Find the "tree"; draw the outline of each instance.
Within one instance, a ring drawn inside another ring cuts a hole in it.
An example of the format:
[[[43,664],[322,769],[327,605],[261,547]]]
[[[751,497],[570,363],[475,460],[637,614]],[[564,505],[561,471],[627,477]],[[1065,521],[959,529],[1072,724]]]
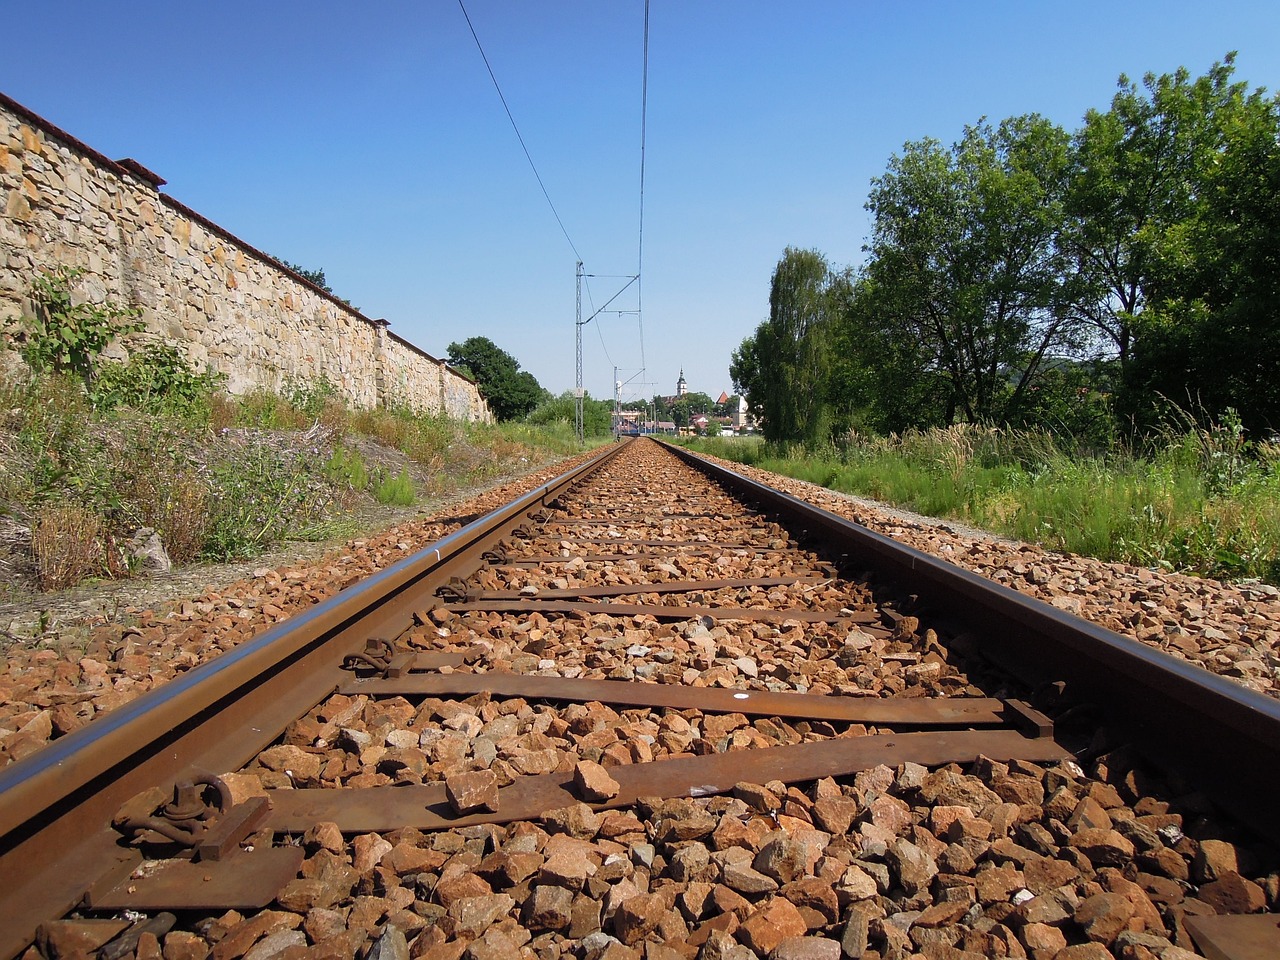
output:
[[[723,417],[732,416],[736,409],[738,400],[737,396],[729,397],[722,403],[717,401],[713,404],[712,411],[716,417]]]
[[[472,337],[461,343],[448,344],[448,363],[474,377],[479,390],[498,420],[510,420],[523,416],[533,410],[545,393],[531,373],[519,370],[519,362],[485,337]]]
[[[1280,215],[1280,101],[1233,79],[1232,55],[1193,81],[1186,70],[1144,80],[1145,95],[1123,80],[1109,115],[1092,119],[1096,128],[1108,123],[1124,132],[1105,164],[1090,153],[1080,162],[1083,182],[1124,214],[1117,225],[1100,212],[1091,222],[1094,235],[1120,234],[1113,261],[1127,269],[1128,300],[1110,290],[1115,332],[1122,335],[1120,409],[1143,427],[1158,421],[1170,402],[1214,417],[1236,409],[1245,428],[1257,432],[1280,428],[1280,329],[1274,321],[1274,305],[1280,289]]]
[[[1143,312],[1160,297],[1158,280],[1183,224],[1192,219],[1205,200],[1203,187],[1224,149],[1228,132],[1246,99],[1244,84],[1232,84],[1234,54],[1194,81],[1184,67],[1171,74],[1144,76],[1141,89],[1123,74],[1108,112],[1090,110],[1073,140],[1072,173],[1064,203],[1068,215],[1063,244],[1074,262],[1074,307],[1113,350],[1123,374],[1132,355]]]
[[[328,282],[323,268],[312,270],[279,257],[273,257],[276,261],[288,269],[321,289],[325,292],[332,295],[334,291]]]
[[[827,389],[834,433],[844,433],[855,427],[884,433],[901,431],[910,427],[929,427],[945,422],[947,385],[921,341],[903,335],[882,305],[886,296],[866,273],[848,280],[835,321],[831,346],[832,365]]]
[[[825,439],[828,429],[825,382],[829,366],[829,338],[832,312],[835,304],[832,274],[824,257],[818,251],[787,248],[775,268],[770,288],[770,315],[732,355],[730,369],[736,389],[746,394],[768,441]]]
[[[1066,182],[1068,134],[1038,115],[1006,119],[995,128],[983,123],[967,128],[963,138],[948,150],[932,139],[907,144],[883,176],[874,179],[867,206],[875,218],[867,272],[876,312],[889,327],[888,339],[905,347],[907,360],[942,390],[943,420],[1002,421],[1033,382],[1050,354],[1072,351],[1079,341],[1063,303],[1063,260],[1058,242],[1062,224],[1062,197]]]
[[[758,422],[762,422],[764,417],[763,401],[764,397],[764,386],[761,376],[756,336],[753,334],[742,341],[737,349],[731,353],[729,371],[735,390],[747,398],[748,410]]]
[[[312,270],[278,257],[274,257],[280,264],[321,289],[326,293],[336,297],[335,290],[328,284],[324,268],[320,268]],[[349,299],[338,297],[336,298],[349,307],[358,310]]]
[[[554,398],[544,392],[545,396],[524,418],[527,423],[541,425],[556,423],[563,423],[570,428],[576,423],[576,400],[569,390]],[[612,416],[612,403],[583,395],[583,427],[584,437],[609,436]]]

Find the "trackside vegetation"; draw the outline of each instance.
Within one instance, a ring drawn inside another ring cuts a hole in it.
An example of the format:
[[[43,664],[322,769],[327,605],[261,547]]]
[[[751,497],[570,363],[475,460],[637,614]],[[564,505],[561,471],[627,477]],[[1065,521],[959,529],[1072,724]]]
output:
[[[870,233],[859,267],[835,267],[818,250],[786,247],[771,277],[768,316],[735,351],[730,368],[736,388],[747,395],[766,445],[725,447],[727,456],[749,457],[787,473],[1080,553],[1225,577],[1277,578],[1277,435],[1280,431],[1280,257],[1280,98],[1236,80],[1230,54],[1198,78],[1184,69],[1134,82],[1123,75],[1108,110],[1090,110],[1074,132],[1034,114],[973,123],[950,146],[930,137],[906,143],[869,186]]]
[[[287,540],[336,540],[356,534],[361,510],[376,503],[405,506],[502,477],[579,450],[571,429],[518,423],[472,424],[414,412],[405,407],[358,411],[345,405],[337,388],[325,381],[287,383],[283,389],[229,397],[218,375],[196,369],[176,346],[161,342],[137,342],[137,314],[116,305],[75,302],[76,271],[57,270],[33,281],[34,315],[12,323],[3,331],[22,360],[0,384],[0,531],[7,546],[22,543],[10,565],[29,568],[30,578],[43,590],[67,588],[88,579],[126,577],[138,572],[140,561],[133,546],[139,531],[154,531],[174,564],[251,558]]]
[[[822,448],[770,443],[758,438],[685,440],[694,448],[731,460],[935,517],[954,519],[1002,535],[1081,555],[1223,579],[1258,579],[1280,586],[1280,445],[1245,441],[1238,419],[1227,419],[1207,426],[1167,432],[1141,458],[1119,449],[1105,455],[1081,453],[1047,431],[961,424],[880,436],[854,433]]]
[[[730,370],[770,441],[825,443],[851,429],[881,433],[972,423],[1041,428],[1105,448],[1120,439],[1157,433],[1195,409],[1219,418],[1230,407],[1253,440],[1280,429],[1280,325],[1274,321],[1280,286],[1280,218],[1280,99],[1236,81],[1231,56],[1196,79],[1183,70],[1134,83],[1124,76],[1108,111],[1090,111],[1073,133],[1035,114],[975,123],[950,147],[928,138],[908,143],[871,184],[867,205],[872,221],[864,264],[852,269],[832,266],[819,251],[787,247],[772,274],[768,317],[736,350]]]

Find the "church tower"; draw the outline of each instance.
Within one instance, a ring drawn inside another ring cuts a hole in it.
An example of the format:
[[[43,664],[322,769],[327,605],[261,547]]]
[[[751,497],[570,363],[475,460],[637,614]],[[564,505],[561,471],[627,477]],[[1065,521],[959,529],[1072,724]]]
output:
[[[681,369],[679,378],[676,385],[676,393],[677,397],[685,396],[688,392],[688,387],[682,369]]]

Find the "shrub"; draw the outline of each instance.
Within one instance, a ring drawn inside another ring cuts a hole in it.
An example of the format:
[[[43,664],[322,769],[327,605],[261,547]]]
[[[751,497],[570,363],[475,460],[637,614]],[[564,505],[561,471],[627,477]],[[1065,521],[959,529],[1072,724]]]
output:
[[[31,502],[41,503],[65,498],[69,493],[79,502],[99,504],[105,512],[115,504],[116,496],[109,469],[110,456],[104,438],[91,430],[92,414],[82,385],[71,375],[55,374],[32,379],[24,398],[16,440],[24,455]]]
[[[38,587],[45,591],[63,589],[78,584],[91,575],[105,571],[104,528],[102,517],[77,503],[47,505],[38,512],[32,533],[32,546],[37,568]]]
[[[310,422],[318,421],[327,427],[336,428],[342,424],[347,408],[343,394],[337,386],[323,376],[309,381],[294,379],[286,381],[281,394],[293,408]]]
[[[370,477],[363,458],[359,451],[348,448],[340,444],[336,444],[329,459],[322,468],[322,474],[329,483],[355,491],[363,491],[369,487]]]
[[[62,266],[50,272],[44,272],[33,281],[31,295],[36,307],[34,315],[22,317],[15,323],[20,355],[36,373],[71,373],[87,385],[94,381],[102,351],[119,336],[143,329],[139,310],[120,306],[109,301],[102,304],[74,303],[72,289],[84,270]]]
[[[390,505],[408,506],[413,504],[415,500],[414,486],[406,467],[401,469],[400,473],[394,476],[379,471],[375,479],[373,489],[375,497],[379,503]]]
[[[166,413],[208,422],[214,393],[226,379],[224,375],[209,371],[198,372],[186,356],[171,344],[157,343],[148,345],[131,355],[127,363],[103,363],[92,388],[94,406],[104,410],[125,406],[156,414]]]
[[[128,523],[127,533],[139,527],[151,527],[159,532],[170,559],[176,563],[190,562],[200,555],[210,523],[210,490],[189,453],[189,444],[180,431],[144,421],[121,425],[120,451],[112,468],[121,502],[119,512],[122,520]]]
[[[290,459],[263,444],[255,444],[211,467],[212,493],[210,525],[202,553],[207,558],[222,561],[247,558],[261,552],[289,534],[291,530],[304,528],[322,517],[330,498],[309,477],[306,461],[300,454]]]
[[[267,429],[304,429],[313,423],[302,411],[295,407],[285,398],[265,388],[258,388],[239,398],[234,421],[234,425]]]

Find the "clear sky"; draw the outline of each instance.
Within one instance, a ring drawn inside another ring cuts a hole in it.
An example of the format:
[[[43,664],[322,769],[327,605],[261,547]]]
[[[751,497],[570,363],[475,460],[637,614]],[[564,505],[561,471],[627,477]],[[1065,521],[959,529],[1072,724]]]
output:
[[[315,0],[225,0],[221,3],[6,0],[0,90],[106,155],[134,158],[169,181],[165,191],[258,248],[304,266],[324,269],[335,291],[428,352],[443,356],[449,342],[487,335],[555,393],[574,386],[575,246],[589,274],[583,317],[610,298],[638,266],[643,0],[465,0],[466,8],[572,246],[560,230],[498,99],[457,0],[354,4]],[[1280,2],[1154,2],[820,2],[816,0],[651,0],[642,280],[612,306],[584,329],[585,384],[593,396],[611,397],[616,365],[624,396],[670,394],[682,368],[693,391],[731,391],[729,354],[766,315],[770,273],[787,245],[819,249],[836,265],[858,264],[869,227],[864,205],[869,181],[904,142],[929,136],[950,144],[968,123],[1036,111],[1074,130],[1087,108],[1108,106],[1118,74],[1163,73],[1184,65],[1196,76],[1236,49],[1238,79],[1275,91],[1280,85]]]

